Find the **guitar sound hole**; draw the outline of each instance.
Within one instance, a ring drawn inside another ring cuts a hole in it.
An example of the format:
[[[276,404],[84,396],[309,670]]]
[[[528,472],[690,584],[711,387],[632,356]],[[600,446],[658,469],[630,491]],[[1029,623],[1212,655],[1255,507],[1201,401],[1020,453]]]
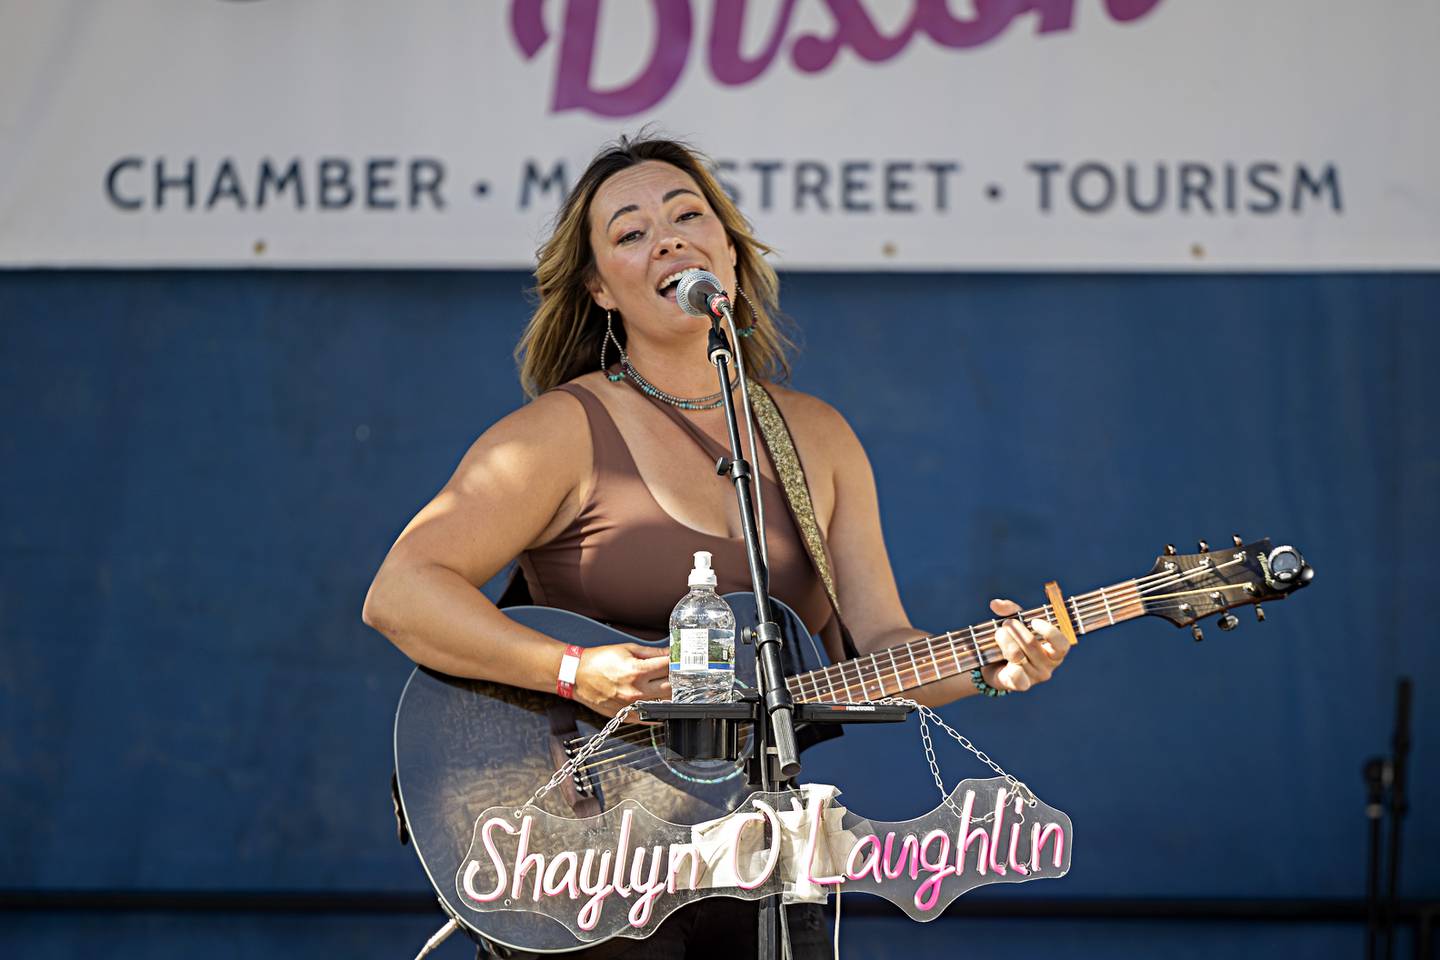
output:
[[[738,759],[734,761],[724,760],[685,760],[666,747],[658,727],[652,729],[650,735],[651,745],[664,767],[674,776],[685,782],[697,784],[717,784],[727,782],[742,774],[744,769],[743,760],[749,753],[752,730],[746,726],[741,728],[738,740]],[[749,689],[749,684],[737,676],[735,680],[736,691]]]

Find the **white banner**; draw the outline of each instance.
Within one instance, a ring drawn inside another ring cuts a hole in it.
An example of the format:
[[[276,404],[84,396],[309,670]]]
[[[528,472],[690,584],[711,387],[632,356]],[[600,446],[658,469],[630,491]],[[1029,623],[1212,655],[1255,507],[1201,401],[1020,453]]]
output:
[[[1420,0],[695,0],[0,0],[0,265],[391,266],[527,267],[566,188],[600,144],[644,126],[690,139],[716,159],[719,174],[785,267],[833,269],[1373,269],[1440,267],[1439,2]]]

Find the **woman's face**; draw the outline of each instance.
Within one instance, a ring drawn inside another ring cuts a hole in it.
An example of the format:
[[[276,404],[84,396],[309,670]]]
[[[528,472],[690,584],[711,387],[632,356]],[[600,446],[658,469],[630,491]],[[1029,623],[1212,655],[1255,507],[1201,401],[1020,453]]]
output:
[[[613,309],[621,315],[631,336],[664,338],[668,335],[693,334],[696,329],[708,328],[708,321],[686,315],[676,300],[676,285],[681,271],[696,267],[713,272],[732,295],[735,287],[735,250],[723,226],[694,180],[680,169],[662,161],[646,161],[613,175],[598,188],[589,208],[590,238],[596,269],[589,290],[602,309]]]

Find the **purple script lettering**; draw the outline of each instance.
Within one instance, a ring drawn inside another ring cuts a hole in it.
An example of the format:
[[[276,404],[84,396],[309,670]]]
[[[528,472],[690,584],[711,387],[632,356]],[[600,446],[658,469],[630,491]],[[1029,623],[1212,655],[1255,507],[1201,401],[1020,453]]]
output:
[[[747,59],[740,50],[748,0],[722,0],[715,5],[714,19],[708,45],[708,55],[711,72],[720,83],[730,86],[742,85],[753,81],[766,71],[777,54],[786,35],[796,0],[786,0],[776,16],[773,30],[764,48],[756,57]]]
[[[564,15],[552,112],[583,109],[600,116],[621,117],[636,115],[658,104],[676,84],[688,59],[692,32],[692,15],[689,0],[649,0],[656,17],[655,40],[648,63],[640,74],[623,86],[609,90],[595,90],[591,83],[601,0],[569,0]],[[511,27],[517,43],[527,59],[532,59],[549,38],[541,18],[542,0],[514,0],[511,10]]]
[[[941,46],[953,49],[974,48],[993,41],[1021,14],[1035,13],[1037,34],[1072,30],[1076,0],[971,0],[973,17],[964,19],[952,15],[946,0],[914,0],[910,19],[892,35],[883,34],[866,9],[873,0],[811,0],[824,5],[834,23],[828,34],[802,33],[791,46],[792,62],[803,73],[819,73],[829,68],[843,49],[849,48],[861,59],[874,63],[888,62],[904,51],[917,34],[925,34]],[[595,89],[592,80],[602,0],[552,0],[563,5],[552,111],[583,110],[605,117],[629,117],[655,107],[670,93],[684,71],[692,46],[694,18],[690,0],[649,0],[656,27],[653,45],[642,69],[627,84],[608,90]],[[741,49],[746,18],[757,10],[762,16],[772,5],[742,0],[713,0],[713,16],[705,43],[711,75],[721,85],[738,86],[755,81],[769,69],[785,44],[797,0],[784,0],[774,14],[770,32],[760,52],[748,57]],[[533,59],[551,39],[541,14],[546,0],[512,0],[510,27],[515,41],[526,60]],[[1130,22],[1148,15],[1162,0],[1102,0],[1107,12],[1115,21]]]

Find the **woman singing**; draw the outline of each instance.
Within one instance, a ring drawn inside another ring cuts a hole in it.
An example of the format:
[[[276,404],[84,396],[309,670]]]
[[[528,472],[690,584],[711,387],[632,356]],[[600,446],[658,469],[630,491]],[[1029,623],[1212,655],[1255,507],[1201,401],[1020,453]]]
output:
[[[575,611],[647,640],[663,636],[695,550],[711,551],[721,593],[751,589],[736,499],[731,485],[714,477],[714,460],[729,449],[716,372],[706,356],[709,321],[686,314],[676,302],[676,281],[689,268],[709,270],[733,296],[748,373],[767,388],[792,433],[833,569],[838,605],[861,654],[924,636],[906,618],[884,545],[872,471],[861,444],[845,419],[823,400],[781,386],[788,372],[786,339],[777,325],[778,278],[748,224],[694,151],[675,140],[625,139],[601,152],[578,179],[537,259],[535,308],[517,349],[522,385],[534,400],[495,423],[475,441],[446,485],[405,528],[380,567],[364,604],[364,618],[416,662],[444,673],[555,693],[566,645],[511,620],[477,589],[517,557],[534,603]],[[772,459],[762,445],[755,491],[763,498],[772,595],[794,609],[835,660],[843,657],[838,622],[788,509]],[[646,941],[620,940],[592,948],[586,956],[743,956],[754,949],[754,903],[716,897],[678,912]],[[1011,620],[996,633],[1001,654],[974,680],[967,674],[924,686],[911,695],[934,706],[983,691],[1021,691],[1049,679],[1069,645],[1050,623]],[[574,670],[573,699],[607,716],[636,700],[669,698],[667,649],[634,643],[584,649]],[[791,938],[797,957],[825,955],[818,908],[790,909]],[[1019,612],[1010,601],[994,601],[997,617]]]

